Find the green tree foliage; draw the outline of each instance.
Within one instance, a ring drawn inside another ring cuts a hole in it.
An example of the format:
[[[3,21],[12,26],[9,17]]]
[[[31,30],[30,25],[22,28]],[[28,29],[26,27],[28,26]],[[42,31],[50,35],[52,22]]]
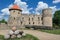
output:
[[[53,24],[59,26],[60,29],[60,10],[59,10],[55,12],[53,19]]]
[[[4,23],[6,24],[8,23],[4,20],[6,19],[2,19],[0,22],[0,23]]]

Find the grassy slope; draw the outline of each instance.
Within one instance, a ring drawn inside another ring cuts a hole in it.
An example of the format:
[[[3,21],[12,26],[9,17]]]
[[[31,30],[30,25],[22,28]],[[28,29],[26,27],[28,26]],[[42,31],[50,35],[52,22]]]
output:
[[[39,39],[31,35],[28,34],[24,37],[20,38],[10,39],[6,39],[9,40],[39,40]],[[2,40],[6,40],[4,38],[4,36],[0,35],[0,39]]]

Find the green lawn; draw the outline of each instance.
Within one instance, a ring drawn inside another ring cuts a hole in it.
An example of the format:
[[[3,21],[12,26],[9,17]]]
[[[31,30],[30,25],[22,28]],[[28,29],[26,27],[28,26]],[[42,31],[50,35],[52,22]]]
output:
[[[53,30],[39,30],[41,31],[53,34],[60,34],[60,29],[57,29]]]
[[[24,37],[20,38],[8,39],[6,40],[35,40],[39,40],[39,39],[31,35],[28,34]],[[7,39],[4,39],[4,36],[2,35],[0,35],[0,40],[5,40]]]

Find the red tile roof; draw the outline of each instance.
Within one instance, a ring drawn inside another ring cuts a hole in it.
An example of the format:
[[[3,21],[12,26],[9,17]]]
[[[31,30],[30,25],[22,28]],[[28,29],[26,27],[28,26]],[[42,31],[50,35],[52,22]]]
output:
[[[20,9],[18,5],[14,4],[16,5],[13,5],[11,9]]]
[[[9,11],[12,10],[17,10],[22,11],[19,7],[18,5],[14,4],[9,10]]]

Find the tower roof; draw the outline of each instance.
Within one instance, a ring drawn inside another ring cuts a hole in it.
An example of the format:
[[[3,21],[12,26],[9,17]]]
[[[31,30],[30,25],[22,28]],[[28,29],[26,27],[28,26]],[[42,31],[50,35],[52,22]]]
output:
[[[19,7],[19,6],[15,4],[8,10],[18,10],[22,11]]]

